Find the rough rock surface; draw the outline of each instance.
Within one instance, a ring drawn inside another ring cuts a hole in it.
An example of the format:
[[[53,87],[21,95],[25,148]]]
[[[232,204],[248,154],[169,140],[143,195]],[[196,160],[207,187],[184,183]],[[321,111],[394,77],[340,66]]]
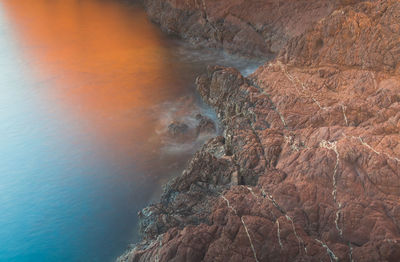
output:
[[[399,34],[400,2],[392,0],[366,2],[344,7],[321,20],[310,30],[290,40],[277,59],[262,66],[252,75],[246,78],[233,68],[210,67],[207,74],[197,79],[198,90],[206,102],[215,109],[224,129],[223,136],[212,139],[197,153],[184,173],[167,185],[160,202],[141,211],[141,232],[145,239],[132,250],[121,257],[121,261],[369,261],[400,261],[400,73],[398,69],[400,40]]]
[[[196,116],[196,120],[198,120],[198,124],[196,127],[196,132],[197,136],[203,135],[214,134],[217,132],[217,128],[215,123],[211,119],[206,116],[200,115],[202,114],[197,114]]]
[[[180,122],[176,121],[173,121],[172,123],[168,125],[168,130],[169,134],[173,136],[184,135],[188,132],[189,128],[189,126],[185,123]]]
[[[237,53],[248,56],[265,56],[279,51],[290,38],[300,35],[315,22],[326,16],[339,7],[356,3],[363,0],[321,0],[315,1],[303,0],[178,0],[142,0],[151,19],[160,25],[164,31],[184,38],[197,45],[204,45],[213,47],[222,48],[229,52]]]
[[[192,117],[196,120],[190,119],[177,120],[173,120],[167,127],[166,134],[172,141],[184,143],[184,142],[193,141],[199,138],[203,138],[206,139],[216,135],[217,133],[217,127],[214,121],[210,118],[199,113]]]

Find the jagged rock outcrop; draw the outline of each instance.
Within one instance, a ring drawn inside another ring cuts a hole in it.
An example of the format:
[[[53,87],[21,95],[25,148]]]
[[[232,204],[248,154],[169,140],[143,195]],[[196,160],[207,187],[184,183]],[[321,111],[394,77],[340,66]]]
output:
[[[348,6],[332,13],[327,19],[323,19],[314,25],[307,33],[297,37],[292,38],[284,50],[281,54],[285,62],[299,66],[308,65],[306,66],[336,65],[361,68],[377,71],[399,71],[398,64],[400,57],[400,26],[399,22],[400,12],[400,2],[396,1],[374,1],[352,6]]]
[[[233,68],[210,67],[207,74],[197,78],[198,89],[204,100],[216,110],[224,130],[223,136],[212,139],[195,156],[185,172],[167,185],[160,203],[150,206],[141,213],[143,241],[120,259],[130,261],[388,261],[393,262],[400,261],[400,75],[398,68],[400,39],[398,27],[400,7],[397,0],[366,2],[344,7],[327,16],[305,33],[290,40],[277,59],[262,66],[253,74],[246,78]]]
[[[325,17],[340,6],[351,5],[363,0],[322,0],[316,1],[300,0],[199,0],[142,0],[151,19],[160,25],[163,30],[171,34],[175,34],[188,40],[194,44],[222,48],[229,52],[250,56],[266,56],[272,53],[277,53],[290,38],[301,35],[305,30],[311,27],[313,23]]]

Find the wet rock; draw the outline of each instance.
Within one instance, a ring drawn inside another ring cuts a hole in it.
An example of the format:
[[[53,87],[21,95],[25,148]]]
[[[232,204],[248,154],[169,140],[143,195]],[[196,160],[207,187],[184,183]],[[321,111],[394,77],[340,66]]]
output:
[[[139,212],[140,223],[139,225],[141,234],[144,238],[144,247],[146,242],[151,241],[160,235],[169,232],[171,229],[178,228],[182,229],[189,225],[210,224],[209,216],[216,200],[221,192],[232,185],[237,185],[237,168],[232,159],[224,155],[224,145],[225,139],[222,137],[216,137],[203,146],[201,150],[196,153],[189,165],[182,175],[171,180],[165,187],[160,202],[149,206]]]
[[[172,137],[174,141],[186,142],[193,141],[199,138],[208,137],[210,138],[216,134],[217,130],[215,122],[210,118],[199,113],[193,117],[194,121],[190,120],[189,116],[187,122],[181,121],[174,121],[168,125],[168,134],[171,139]],[[198,123],[192,123],[196,121]]]
[[[196,121],[197,119],[198,123],[196,127],[196,136],[205,135],[215,134],[217,130],[216,131],[216,126],[214,122],[214,121],[207,117],[200,114],[197,114],[196,117]]]
[[[174,136],[178,136],[187,134],[189,130],[189,126],[186,124],[181,122],[175,121],[172,122],[172,123],[168,125],[168,131],[170,135]]]

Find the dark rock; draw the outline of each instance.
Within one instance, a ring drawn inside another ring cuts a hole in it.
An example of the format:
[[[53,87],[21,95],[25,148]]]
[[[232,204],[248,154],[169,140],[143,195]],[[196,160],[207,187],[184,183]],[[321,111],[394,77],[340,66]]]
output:
[[[196,132],[197,136],[202,135],[206,135],[215,134],[217,130],[214,121],[213,121],[209,118],[200,114],[197,114],[196,116],[196,120],[199,121],[196,127]]]
[[[168,125],[168,131],[170,135],[174,136],[185,135],[189,131],[189,127],[187,124],[180,122],[175,121]]]

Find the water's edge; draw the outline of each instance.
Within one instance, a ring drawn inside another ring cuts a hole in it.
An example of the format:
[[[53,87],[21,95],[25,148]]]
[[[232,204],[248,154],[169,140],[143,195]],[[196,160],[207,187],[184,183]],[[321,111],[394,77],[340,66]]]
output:
[[[257,56],[242,51],[244,47],[240,50],[224,50],[219,47],[214,47],[205,41],[194,42],[189,39],[183,38],[175,33],[165,29],[159,22],[152,19],[149,13],[148,14],[149,20],[161,28],[163,32],[185,45],[189,46],[189,49],[194,48],[190,51],[194,54],[193,58],[197,59],[203,55],[201,53],[204,48],[213,50],[224,53],[224,56],[231,60],[245,61],[244,65],[232,63],[225,66],[234,68],[240,72],[245,77],[249,76],[254,72],[262,65],[266,62],[274,59],[276,54],[270,53],[264,54]],[[221,125],[219,117],[213,117],[212,119],[219,128],[218,132],[211,138],[201,141],[202,145],[199,149],[192,154],[184,169],[181,173],[171,177],[162,187],[162,192],[148,204],[148,206],[138,213],[139,219],[139,225],[136,225],[136,230],[140,231],[140,223],[141,223],[148,218],[142,218],[147,216],[148,209],[155,205],[164,198],[166,194],[169,194],[170,186],[186,173],[190,172],[190,163],[194,161],[198,163],[197,155],[204,151],[210,150],[206,145],[217,139],[222,138],[224,130],[223,124]],[[143,239],[143,232],[139,232],[140,241],[131,244],[129,248],[120,256],[115,260],[118,262],[123,262],[130,261],[131,255],[138,251],[149,248],[156,244],[161,243],[162,234],[155,240]],[[215,109],[207,103],[197,90],[196,93],[201,101],[215,116]],[[145,5],[143,0],[139,1],[141,7],[147,12]],[[216,66],[212,62],[209,67]],[[202,75],[198,75],[199,78]],[[149,223],[147,221],[143,223]]]

